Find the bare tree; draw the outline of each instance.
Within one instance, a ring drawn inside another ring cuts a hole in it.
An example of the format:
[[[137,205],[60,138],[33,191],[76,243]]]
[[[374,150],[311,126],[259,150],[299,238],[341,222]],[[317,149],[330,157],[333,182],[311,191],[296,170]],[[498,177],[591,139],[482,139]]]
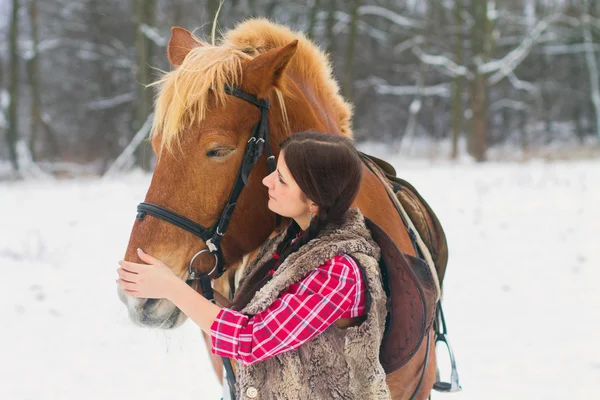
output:
[[[593,40],[590,26],[592,22],[591,9],[589,0],[584,0],[583,30],[586,47],[586,61],[590,78],[591,90],[591,97],[593,105],[594,105],[596,134],[600,139],[600,82],[597,61],[593,46]]]
[[[307,32],[308,36],[312,39],[315,40],[315,33],[317,21],[317,16],[318,12],[321,7],[321,0],[313,0],[313,4],[310,8],[309,18],[309,22]]]
[[[334,26],[336,22],[336,18],[337,2],[336,0],[329,0],[328,2],[326,26],[326,31],[327,49],[328,53],[333,55],[336,51],[336,47],[334,30]]]
[[[38,21],[38,11],[37,0],[29,0],[28,8],[31,31],[31,53],[27,60],[27,70],[28,80],[30,87],[30,105],[31,109],[30,116],[30,125],[29,148],[31,155],[32,161],[36,161],[36,146],[41,119],[41,101],[40,78],[39,52],[38,48],[39,44]]]
[[[464,115],[462,98],[463,86],[463,77],[457,74],[453,79],[452,88],[452,147],[451,158],[455,160],[458,156],[458,140],[462,129],[463,121],[463,113]],[[455,24],[458,29],[458,31],[454,39],[454,50],[455,60],[457,64],[461,65],[464,63],[463,56],[463,42],[464,38],[462,29],[463,25],[463,19],[462,15],[464,11],[463,0],[455,0],[453,15]]]
[[[152,41],[147,36],[148,28],[154,27],[156,0],[133,0],[135,5],[135,14],[134,19],[136,51],[136,67],[137,101],[134,123],[134,132],[138,131],[142,126],[151,112],[152,108],[152,91],[145,86],[152,82],[152,74],[151,63],[153,47]],[[151,169],[152,152],[148,143],[143,143],[138,148],[136,152],[136,164],[147,170]]]
[[[488,120],[487,77],[481,71],[481,66],[488,60],[491,45],[488,27],[489,21],[488,6],[489,2],[485,1],[471,0],[471,6],[470,11],[474,21],[471,32],[472,53],[472,60],[473,64],[471,70],[475,73],[471,83],[471,94],[472,130],[469,145],[469,150],[477,161],[485,161],[486,157],[488,124]]]
[[[357,45],[357,38],[359,18],[359,10],[362,0],[352,0],[352,18],[350,24],[350,31],[348,37],[345,58],[343,87],[344,95],[348,100],[352,101],[352,88],[354,83],[353,72],[354,61],[356,45]]]
[[[11,163],[15,172],[19,172],[19,165],[16,147],[19,132],[18,128],[18,116],[17,111],[19,107],[19,79],[20,79],[18,46],[19,28],[18,14],[19,8],[19,0],[12,0],[12,10],[10,23],[9,46],[9,55],[10,59],[9,66],[9,89],[8,122],[6,137],[9,153]]]

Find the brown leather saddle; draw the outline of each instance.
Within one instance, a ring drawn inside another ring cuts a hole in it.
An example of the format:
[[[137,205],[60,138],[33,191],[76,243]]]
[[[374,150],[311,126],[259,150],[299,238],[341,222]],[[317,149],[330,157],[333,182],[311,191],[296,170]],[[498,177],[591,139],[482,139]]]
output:
[[[371,220],[365,218],[367,226],[381,249],[380,266],[384,288],[387,296],[387,310],[386,327],[380,350],[380,361],[387,375],[397,370],[406,364],[420,347],[435,319],[437,296],[435,282],[428,264],[424,259],[404,254],[385,231]],[[435,213],[412,185],[397,176],[394,168],[383,160],[361,153],[364,164],[388,187],[390,198],[394,193],[431,254],[441,286],[448,258],[448,252],[445,234]],[[402,213],[398,210],[403,219]]]
[[[402,253],[387,233],[373,221],[365,218],[366,224],[381,250],[380,266],[383,284],[387,297],[387,314],[385,331],[380,350],[380,361],[387,374],[396,371],[407,363],[419,348],[434,320],[436,303],[436,291],[430,269],[425,260]]]
[[[376,157],[361,153],[363,161],[372,172],[379,176],[383,183],[389,186],[405,210],[431,254],[433,260],[437,271],[440,285],[442,285],[448,260],[448,247],[445,234],[441,225],[437,217],[429,205],[412,185],[406,181],[396,176],[396,171],[392,165]]]

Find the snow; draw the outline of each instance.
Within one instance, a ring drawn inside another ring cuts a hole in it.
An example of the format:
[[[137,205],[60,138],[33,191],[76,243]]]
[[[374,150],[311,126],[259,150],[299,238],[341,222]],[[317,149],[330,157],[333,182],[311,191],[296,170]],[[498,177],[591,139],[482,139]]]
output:
[[[600,325],[600,295],[598,290],[600,255],[598,247],[600,212],[600,161],[501,163],[432,163],[428,161],[404,161],[397,157],[383,156],[394,164],[402,177],[415,185],[441,218],[448,237],[451,254],[444,287],[444,304],[450,339],[456,355],[463,392],[454,395],[434,394],[433,399],[586,399],[600,396],[596,383],[600,377],[600,352],[596,342]],[[115,284],[117,261],[124,255],[137,203],[143,200],[151,176],[137,172],[102,180],[0,182],[0,317],[3,322],[0,335],[0,399],[18,400],[35,399],[219,399],[221,393],[208,360],[199,328],[188,322],[173,332],[135,327],[128,319],[125,306],[118,301]]]

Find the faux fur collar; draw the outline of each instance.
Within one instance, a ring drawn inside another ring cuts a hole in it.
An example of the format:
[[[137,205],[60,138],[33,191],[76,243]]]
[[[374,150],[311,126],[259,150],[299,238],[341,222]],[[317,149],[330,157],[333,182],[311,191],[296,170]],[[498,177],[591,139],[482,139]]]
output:
[[[296,252],[289,256],[279,267],[269,282],[255,294],[252,300],[241,312],[252,315],[264,310],[275,301],[279,294],[293,284],[299,281],[319,266],[339,254],[346,254],[363,253],[379,260],[379,247],[372,239],[369,230],[365,227],[364,217],[359,209],[349,209],[344,223],[340,225],[329,224],[321,230],[318,236],[303,246]],[[253,275],[256,269],[270,258],[278,245],[285,235],[284,231],[268,242],[261,249],[257,257],[247,268],[247,276]],[[243,281],[240,290],[244,287]]]

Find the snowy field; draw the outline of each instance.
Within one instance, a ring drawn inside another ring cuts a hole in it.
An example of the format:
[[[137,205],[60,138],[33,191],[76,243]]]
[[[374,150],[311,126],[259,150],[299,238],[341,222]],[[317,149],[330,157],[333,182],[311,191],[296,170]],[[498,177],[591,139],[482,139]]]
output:
[[[481,400],[536,399],[600,399],[600,292],[597,287],[600,280],[600,161],[474,165],[469,163],[432,165],[426,162],[394,162],[400,175],[415,185],[439,215],[448,236],[450,251],[444,302],[450,338],[456,354],[463,392],[453,395],[434,393],[433,399]],[[142,201],[151,177],[135,173],[106,181],[94,180],[0,183],[0,400],[57,399],[128,399],[220,399],[220,390],[210,366],[199,329],[189,322],[177,330],[167,332],[136,327],[128,321],[126,309],[117,299],[115,283],[117,261],[123,257],[138,202]]]

